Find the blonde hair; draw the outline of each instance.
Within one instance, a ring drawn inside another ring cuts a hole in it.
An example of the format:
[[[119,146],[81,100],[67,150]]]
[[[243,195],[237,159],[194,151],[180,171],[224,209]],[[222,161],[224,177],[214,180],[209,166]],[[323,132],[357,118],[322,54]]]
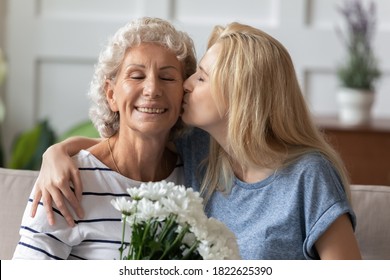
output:
[[[314,151],[319,152],[333,163],[349,196],[349,185],[345,168],[338,155],[325,140],[314,124],[299,86],[292,60],[288,52],[280,42],[264,32],[253,27],[236,23],[232,23],[224,27],[216,26],[209,39],[208,48],[215,44],[219,43],[220,51],[210,75],[212,95],[221,108],[227,108],[228,125],[227,134],[228,144],[228,154],[214,139],[210,140],[210,152],[207,161],[207,168],[201,188],[206,194],[206,201],[215,189],[226,193],[230,192],[233,182],[232,162],[245,166],[250,163],[262,167],[276,169],[287,165],[302,155]]]
[[[165,47],[174,53],[183,66],[183,78],[186,79],[196,71],[196,58],[194,45],[192,40],[187,33],[176,30],[174,26],[167,21],[157,18],[142,17],[129,22],[124,26],[120,28],[108,42],[107,46],[101,51],[95,70],[88,94],[91,100],[91,105],[89,114],[92,121],[102,137],[110,137],[118,131],[119,127],[119,113],[111,111],[107,101],[104,88],[106,79],[115,79],[119,71],[126,52],[128,49],[139,45],[143,43],[155,43]],[[171,132],[171,138],[182,130],[184,126],[180,118]]]

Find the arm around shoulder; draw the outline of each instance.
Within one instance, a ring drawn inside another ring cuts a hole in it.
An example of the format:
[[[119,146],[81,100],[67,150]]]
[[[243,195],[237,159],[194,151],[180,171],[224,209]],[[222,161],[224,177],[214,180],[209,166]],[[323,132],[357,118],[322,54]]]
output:
[[[77,154],[80,150],[89,148],[90,147],[94,145],[99,143],[102,139],[98,138],[90,138],[78,136],[74,136],[66,139],[48,148],[48,149],[45,153],[49,151],[51,149],[56,149],[60,151],[62,150],[63,151],[70,156]]]

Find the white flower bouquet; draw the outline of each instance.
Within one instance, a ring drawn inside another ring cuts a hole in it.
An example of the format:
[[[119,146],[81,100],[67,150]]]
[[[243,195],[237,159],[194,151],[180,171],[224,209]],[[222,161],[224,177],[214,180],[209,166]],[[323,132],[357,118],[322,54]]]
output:
[[[225,259],[240,259],[239,252],[235,236],[224,224],[213,218],[207,218],[204,212],[202,204],[203,200],[198,193],[189,188],[162,181],[157,183],[142,184],[139,188],[129,188],[130,200],[123,197],[112,200],[113,206],[122,213],[123,230],[120,250],[120,259],[132,260],[161,259],[179,260],[190,259],[218,260]],[[130,229],[131,233],[129,242],[124,241],[126,229]]]

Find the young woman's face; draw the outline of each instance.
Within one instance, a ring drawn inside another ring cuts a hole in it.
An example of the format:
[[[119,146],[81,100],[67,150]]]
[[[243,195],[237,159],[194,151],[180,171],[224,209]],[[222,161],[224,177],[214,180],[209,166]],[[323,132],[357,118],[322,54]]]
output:
[[[211,133],[218,131],[221,126],[226,127],[226,123],[225,112],[219,112],[217,105],[211,94],[210,74],[214,66],[218,54],[220,50],[220,46],[217,43],[208,50],[200,62],[196,72],[184,82],[184,86],[185,94],[183,98],[183,108],[182,119],[186,124],[200,128]]]
[[[129,49],[126,53],[119,72],[115,81],[107,80],[106,89],[107,99],[113,111],[119,111],[120,117],[120,130],[129,129],[133,132],[138,132],[142,134],[152,134],[161,135],[161,133],[168,133],[177,121],[180,114],[183,94],[183,73],[181,64],[173,53],[160,45],[148,43]]]

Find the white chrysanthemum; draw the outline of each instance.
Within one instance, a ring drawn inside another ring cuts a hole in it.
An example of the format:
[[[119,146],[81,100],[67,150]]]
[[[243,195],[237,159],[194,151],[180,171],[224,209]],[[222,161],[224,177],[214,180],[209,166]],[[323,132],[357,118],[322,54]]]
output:
[[[129,200],[124,197],[122,197],[115,199],[111,200],[111,203],[114,207],[116,209],[122,213],[124,215],[129,215],[135,211],[135,203]]]
[[[204,260],[209,260],[213,259],[210,257],[212,257],[210,253],[210,245],[208,241],[206,240],[200,240],[200,242],[197,250]]]
[[[187,232],[189,233],[186,233],[183,239],[183,243],[190,247],[197,241],[196,236],[191,232]]]
[[[166,183],[165,181],[161,181],[161,182],[154,183],[150,182],[148,183],[144,183],[138,188],[131,188],[127,190],[131,197],[140,197],[149,199],[153,201],[157,201],[166,196],[169,191],[170,188],[174,186],[174,184],[172,183]]]
[[[183,186],[175,186],[172,192],[168,193],[166,198],[163,198],[161,201],[164,206],[169,211],[178,215],[177,219],[179,223],[187,223],[193,226],[200,223],[204,223],[207,218],[205,215],[203,210],[202,199],[200,196],[195,194],[192,189],[187,189]]]
[[[231,258],[230,254],[234,254],[230,249],[226,248],[221,248],[217,246],[211,242],[207,240],[201,240],[201,241],[198,247],[198,251],[204,260],[214,260],[235,259],[239,259],[237,258]]]
[[[222,255],[224,259],[240,259],[239,251],[235,235],[221,222],[213,218],[208,218],[207,225],[208,235],[207,239],[212,245],[210,252],[213,255],[221,254],[220,257],[222,257]]]
[[[207,225],[207,218],[203,220],[200,222],[196,223],[190,227],[190,231],[195,235],[198,240],[204,240],[208,239],[208,234],[209,236]]]
[[[147,221],[151,219],[154,219],[160,221],[164,220],[169,214],[162,206],[162,204],[158,201],[152,201],[148,199],[144,198],[142,198],[142,199],[138,201],[137,208],[137,212],[136,217],[137,221]]]

